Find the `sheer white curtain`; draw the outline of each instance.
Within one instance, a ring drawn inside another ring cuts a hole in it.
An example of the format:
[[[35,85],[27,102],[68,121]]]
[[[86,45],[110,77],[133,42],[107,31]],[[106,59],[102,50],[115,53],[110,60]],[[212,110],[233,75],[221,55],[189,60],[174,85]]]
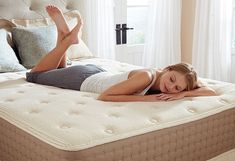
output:
[[[199,76],[219,80],[226,81],[230,81],[231,69],[231,40],[232,14],[232,0],[196,0],[196,7],[195,24],[194,31],[193,52],[193,56],[192,62],[199,74]]]
[[[85,10],[85,14],[84,18],[87,35],[87,44],[89,48],[94,55],[102,58],[115,59],[115,41],[114,14],[114,7],[113,0],[85,0],[84,2]]]
[[[181,31],[181,10],[182,4],[181,0],[150,0],[149,3],[150,5],[148,19],[148,26],[146,30],[145,47],[142,62],[144,66],[149,67],[158,67],[162,68],[167,66],[171,64],[177,63],[181,61],[181,35],[180,37]]]

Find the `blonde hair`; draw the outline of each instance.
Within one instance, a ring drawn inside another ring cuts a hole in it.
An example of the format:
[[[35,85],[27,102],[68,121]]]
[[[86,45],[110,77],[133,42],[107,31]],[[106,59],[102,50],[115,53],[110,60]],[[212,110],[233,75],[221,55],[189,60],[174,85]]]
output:
[[[176,71],[183,74],[184,76],[185,74],[185,78],[186,80],[187,86],[185,90],[189,91],[190,90],[194,89],[198,87],[197,78],[197,74],[195,70],[192,65],[191,65],[187,63],[179,63],[177,64],[171,65],[166,67],[166,68],[163,69],[163,72],[168,71]]]

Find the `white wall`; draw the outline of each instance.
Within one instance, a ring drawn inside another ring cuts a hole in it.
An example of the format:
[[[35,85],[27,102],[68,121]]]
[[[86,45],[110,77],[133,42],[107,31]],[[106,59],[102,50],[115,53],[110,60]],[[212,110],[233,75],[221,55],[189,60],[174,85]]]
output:
[[[181,57],[183,62],[193,63],[192,62],[192,52],[193,38],[194,22],[195,18],[195,14],[196,0],[182,0],[182,7],[181,24]]]

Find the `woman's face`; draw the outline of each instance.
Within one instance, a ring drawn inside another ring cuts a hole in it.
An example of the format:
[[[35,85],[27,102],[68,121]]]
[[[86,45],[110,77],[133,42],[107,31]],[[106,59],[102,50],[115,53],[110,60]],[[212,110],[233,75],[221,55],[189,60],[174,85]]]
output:
[[[160,83],[159,88],[160,86],[160,91],[164,93],[177,93],[182,91],[186,89],[187,85],[185,77],[183,74],[176,71],[170,70],[172,71],[167,71],[161,76]]]

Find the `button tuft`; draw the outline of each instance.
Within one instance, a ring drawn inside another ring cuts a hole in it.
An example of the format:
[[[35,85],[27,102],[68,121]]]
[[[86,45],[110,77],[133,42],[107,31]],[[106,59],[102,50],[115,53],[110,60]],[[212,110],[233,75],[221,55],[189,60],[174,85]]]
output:
[[[152,118],[149,120],[150,122],[155,124],[160,122],[160,119],[156,118]]]
[[[191,113],[196,113],[198,111],[194,108],[188,108],[187,110]]]
[[[114,114],[110,114],[107,116],[116,118],[120,117],[118,114],[112,113]]]
[[[50,102],[48,101],[40,101],[41,104],[48,104]]]
[[[76,110],[73,110],[68,113],[71,115],[79,115],[80,113],[80,112]]]
[[[75,104],[81,105],[85,105],[87,103],[83,102],[78,102]]]
[[[227,104],[228,102],[226,99],[222,98],[221,97],[219,101],[224,104]]]
[[[88,94],[83,94],[85,95],[81,95],[84,97],[92,97]]]
[[[53,92],[48,93],[51,95],[57,95],[57,93]]]
[[[113,134],[113,130],[111,129],[106,129],[105,132],[109,134]]]
[[[11,99],[7,99],[6,102],[13,102],[15,100]]]
[[[63,124],[59,127],[62,129],[68,129],[72,127],[68,124]]]
[[[122,107],[124,105],[120,104],[114,104],[111,106],[118,107]]]
[[[39,113],[41,111],[38,109],[32,109],[29,113],[33,114],[34,113]]]

